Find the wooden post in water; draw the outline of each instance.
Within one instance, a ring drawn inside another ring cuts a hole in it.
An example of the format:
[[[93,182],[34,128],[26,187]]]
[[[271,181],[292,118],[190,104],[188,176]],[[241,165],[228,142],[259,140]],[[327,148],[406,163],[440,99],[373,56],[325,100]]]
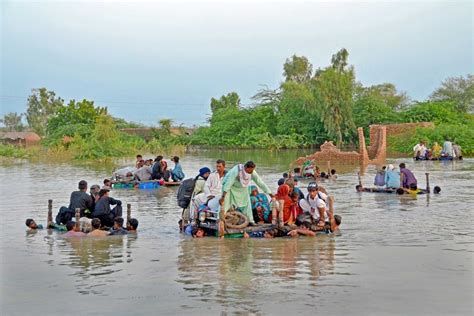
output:
[[[279,210],[278,201],[275,199],[273,199],[272,202],[272,225],[276,225],[278,216],[278,208]]]
[[[75,211],[75,221],[76,219],[75,226],[75,231],[79,232],[80,230],[80,208],[76,208]]]
[[[360,172],[357,173],[358,177],[358,182],[360,186],[362,186],[362,182],[360,174]]]
[[[46,228],[51,228],[53,226],[52,209],[52,205],[53,201],[54,200],[50,199],[48,201],[48,208],[47,219],[47,223]]]
[[[429,178],[429,173],[425,173],[426,179],[426,189],[427,193],[430,193],[430,189]]]
[[[127,218],[126,225],[127,227],[129,223],[131,218],[131,205],[129,202],[127,205]]]
[[[283,214],[284,204],[284,200],[279,200],[278,217],[278,227],[282,228],[284,225]]]
[[[400,172],[400,188],[403,188],[403,181],[404,177],[403,173]]]
[[[220,207],[219,214],[219,218],[217,222],[218,232],[218,237],[220,238],[224,238],[225,230],[225,214],[224,207],[222,204]]]
[[[328,178],[329,179],[331,175],[331,165],[329,159],[327,162],[328,174],[327,172]]]

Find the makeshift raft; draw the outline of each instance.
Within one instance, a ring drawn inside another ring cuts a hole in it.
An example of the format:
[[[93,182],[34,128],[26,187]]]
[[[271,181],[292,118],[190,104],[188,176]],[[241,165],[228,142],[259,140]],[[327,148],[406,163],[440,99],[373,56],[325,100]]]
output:
[[[112,184],[112,188],[117,189],[156,189],[162,186],[169,187],[175,186],[179,186],[182,182],[164,182],[157,180],[150,180],[148,181],[119,181]]]
[[[367,188],[363,187],[361,177],[359,172],[358,175],[358,180],[359,184],[362,188],[362,191],[356,191],[362,193],[364,192],[369,193],[386,193],[390,194],[398,192],[397,191],[397,189],[391,188],[385,188],[371,187]],[[426,189],[420,189],[422,190],[416,194],[430,194],[429,173],[425,173],[426,179]],[[404,175],[400,174],[400,183],[404,182],[403,181],[403,176]]]

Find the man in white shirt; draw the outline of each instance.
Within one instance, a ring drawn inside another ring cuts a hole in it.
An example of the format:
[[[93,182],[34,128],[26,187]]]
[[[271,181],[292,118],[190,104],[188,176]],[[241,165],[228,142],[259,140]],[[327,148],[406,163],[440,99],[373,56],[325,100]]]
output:
[[[309,213],[315,220],[319,220],[317,225],[321,227],[325,225],[325,220],[328,218],[327,213],[327,203],[328,199],[327,194],[319,190],[318,186],[316,182],[310,182],[307,187],[308,193],[307,198],[299,200],[299,205],[305,213]]]
[[[220,159],[216,161],[216,170],[209,175],[204,186],[204,191],[194,196],[193,205],[193,212],[195,215],[200,205],[207,203],[208,207],[213,211],[219,211],[219,200],[222,194],[222,183],[225,173],[225,161]]]
[[[427,149],[424,143],[424,141],[420,141],[420,143],[416,144],[413,149],[414,153],[414,157],[417,158],[424,158],[426,157],[426,153]]]

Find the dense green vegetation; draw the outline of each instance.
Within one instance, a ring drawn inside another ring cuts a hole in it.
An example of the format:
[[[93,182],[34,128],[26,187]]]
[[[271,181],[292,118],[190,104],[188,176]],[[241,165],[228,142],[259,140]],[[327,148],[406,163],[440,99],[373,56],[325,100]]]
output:
[[[471,74],[464,78],[447,78],[428,100],[420,102],[412,102],[405,93],[398,91],[393,84],[387,83],[366,87],[356,81],[354,68],[348,64],[348,52],[343,48],[333,56],[329,66],[313,70],[313,66],[305,56],[293,56],[285,61],[283,68],[284,80],[276,90],[268,88],[259,91],[253,98],[254,103],[250,106],[243,106],[237,93],[233,92],[211,101],[212,116],[209,121],[209,126],[199,128],[190,141],[194,144],[215,145],[249,148],[292,148],[323,143],[327,139],[339,144],[348,143],[353,144],[357,142],[356,127],[363,127],[367,135],[371,124],[385,124],[409,122],[435,122],[435,130],[421,129],[403,136],[403,138],[389,141],[389,152],[411,152],[412,146],[422,138],[430,144],[436,141],[442,143],[445,137],[449,137],[462,146],[464,152],[472,154],[474,150],[471,131],[474,121],[472,114],[474,99],[474,78]]]
[[[50,154],[66,154],[76,159],[96,159],[132,155],[137,152],[176,152],[191,144],[235,148],[295,148],[320,144],[327,140],[333,140],[337,145],[357,143],[356,127],[363,127],[367,134],[371,124],[382,124],[429,121],[436,124],[435,129],[419,129],[396,139],[388,139],[392,152],[410,152],[413,145],[422,139],[431,144],[436,141],[442,143],[446,137],[461,145],[465,154],[474,154],[474,92],[474,76],[447,78],[433,93],[428,100],[417,102],[411,101],[405,93],[398,91],[392,83],[386,83],[365,87],[356,80],[354,67],[349,64],[347,51],[342,49],[332,56],[329,66],[314,69],[307,57],[295,55],[287,59],[283,66],[284,81],[275,89],[267,88],[260,90],[253,96],[251,105],[243,106],[237,92],[231,92],[218,98],[211,98],[210,105],[212,115],[209,120],[209,125],[198,128],[193,135],[177,134],[172,132],[173,121],[162,118],[151,132],[153,139],[146,141],[141,137],[123,133],[118,129],[130,127],[144,127],[138,124],[112,117],[105,107],[97,107],[91,100],[71,101],[67,104],[52,91],[42,88],[33,90],[29,99],[26,114],[8,113],[1,121],[6,131],[23,130],[22,118],[24,114],[29,128],[44,137],[42,143]],[[1,146],[0,156],[26,157],[28,152],[8,146]]]

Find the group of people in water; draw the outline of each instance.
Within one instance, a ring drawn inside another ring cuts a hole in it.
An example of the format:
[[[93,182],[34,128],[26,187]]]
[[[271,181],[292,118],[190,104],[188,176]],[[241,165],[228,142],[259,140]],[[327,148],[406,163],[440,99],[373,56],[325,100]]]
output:
[[[185,233],[198,237],[205,236],[205,230],[201,228],[197,224],[200,212],[211,212],[218,215],[221,207],[226,211],[236,210],[242,213],[248,220],[250,226],[261,224],[279,222],[279,227],[286,226],[286,235],[294,236],[299,235],[313,235],[318,231],[322,231],[326,228],[328,232],[336,232],[341,222],[341,217],[333,214],[329,207],[329,198],[325,189],[314,182],[310,182],[307,188],[308,192],[306,197],[298,186],[298,176],[284,174],[283,178],[278,181],[278,188],[276,194],[272,192],[256,171],[256,164],[252,161],[248,161],[244,164],[237,164],[227,171],[225,161],[221,159],[216,161],[215,171],[211,172],[210,168],[206,167],[201,168],[197,176],[190,182],[193,186],[188,197],[178,189],[178,204],[183,208],[182,219],[179,226]],[[263,231],[246,234],[250,237],[274,237],[278,235],[272,228],[267,231]],[[271,202],[277,204],[279,209],[278,218],[274,218],[276,214],[272,210]],[[188,179],[182,185],[186,186]]]
[[[413,148],[413,156],[415,160],[450,160],[457,159],[462,160],[462,154],[461,147],[457,144],[451,142],[449,138],[446,138],[444,142],[442,148],[436,141],[431,148],[428,148],[426,142],[422,140],[417,144]]]
[[[356,187],[356,191],[361,192],[395,192],[398,194],[403,194],[407,193],[412,194],[422,194],[429,193],[427,189],[420,189],[418,186],[418,182],[412,171],[407,168],[405,163],[400,163],[398,171],[392,163],[387,166],[382,166],[378,168],[374,179],[375,188],[366,188],[359,184]],[[441,188],[438,186],[434,186],[434,193],[437,194],[441,192]]]
[[[64,206],[60,208],[54,222],[49,222],[47,227],[66,232],[62,237],[73,237],[92,236],[97,237],[113,235],[123,235],[136,232],[138,227],[139,221],[135,218],[130,218],[126,224],[126,228],[123,227],[124,223],[122,216],[122,202],[109,196],[111,188],[111,180],[105,179],[101,188],[99,185],[92,185],[88,194],[88,184],[85,180],[81,180],[78,185],[78,190],[71,193],[69,206]],[[25,223],[29,230],[43,229],[42,225],[38,225],[33,219],[29,218]],[[79,210],[79,215],[80,219],[79,224],[73,221],[76,215],[76,210]]]
[[[139,182],[143,181],[158,180],[165,182],[173,181],[174,182],[179,182],[185,178],[185,175],[179,162],[180,158],[178,156],[174,156],[170,159],[174,164],[174,168],[169,169],[167,162],[162,155],[158,155],[155,159],[143,159],[143,155],[139,154],[136,157],[136,161],[135,166],[123,168],[115,171],[114,174],[115,180],[120,181],[135,181]]]

